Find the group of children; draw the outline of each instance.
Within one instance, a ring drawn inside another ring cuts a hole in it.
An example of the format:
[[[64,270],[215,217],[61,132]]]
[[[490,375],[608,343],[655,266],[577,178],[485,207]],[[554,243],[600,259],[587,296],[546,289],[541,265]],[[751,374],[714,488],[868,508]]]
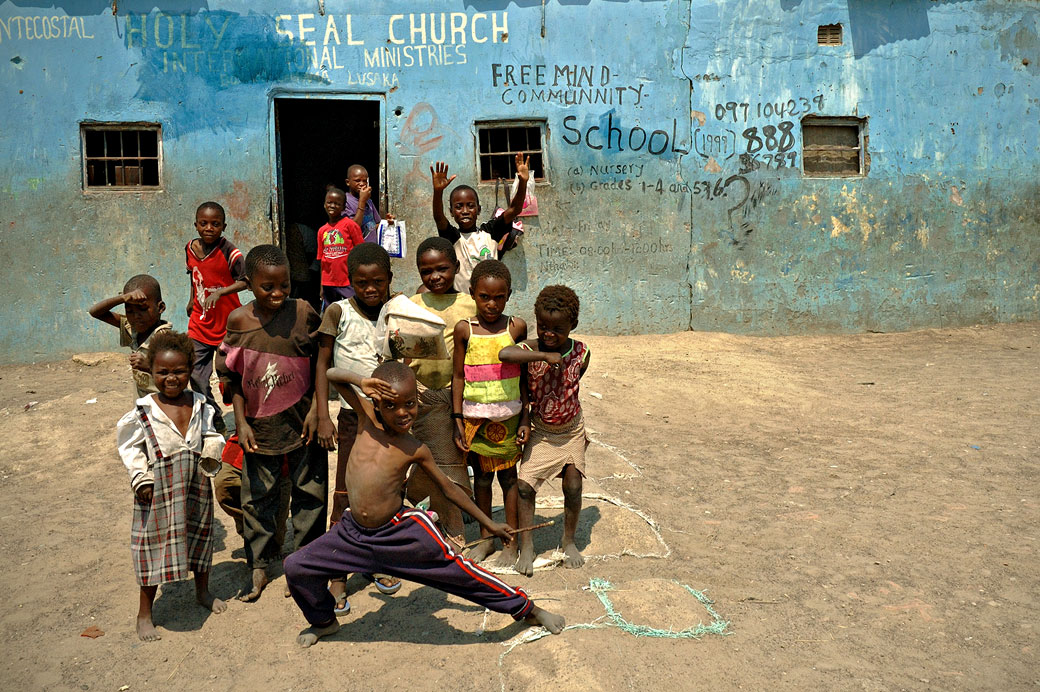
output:
[[[560,633],[564,620],[535,606],[522,589],[512,587],[478,565],[502,541],[499,563],[530,577],[535,559],[531,534],[517,530],[533,525],[535,495],[544,481],[561,477],[566,502],[562,546],[568,568],[585,562],[574,543],[587,444],[578,396],[579,381],[589,365],[589,348],[569,336],[578,323],[579,298],[566,286],[548,286],[534,304],[538,337],[529,340],[526,322],[505,312],[511,292],[510,270],[496,257],[507,249],[512,222],[522,207],[529,172],[525,158],[516,155],[519,186],[509,208],[479,227],[480,203],[474,188],[458,185],[448,199],[453,226],[443,212],[442,193],[453,179],[442,162],[432,168],[434,220],[440,234],[421,242],[415,258],[422,285],[411,301],[442,319],[448,360],[417,359],[380,362],[379,314],[390,299],[393,275],[388,253],[361,235],[379,223],[363,167],[349,169],[346,192],[330,186],[324,196],[329,222],[318,234],[325,303],[321,316],[304,300],[292,299],[288,258],[274,244],[255,247],[244,257],[223,235],[226,220],[221,206],[207,201],[196,212],[197,237],[186,246],[186,266],[191,278],[188,335],[178,334],[160,317],[165,309],[158,282],[148,275],[133,276],[120,294],[92,306],[90,315],[120,328],[120,344],[128,346],[138,401],[117,425],[119,452],[130,475],[135,501],[131,543],[140,591],[137,631],[142,640],[159,639],[150,612],[158,585],[194,574],[198,602],[219,614],[227,605],[210,593],[212,505],[209,478],[215,477],[219,505],[234,517],[244,542],[252,579],[241,600],[256,600],[268,582],[267,567],[281,555],[287,505],[293,528],[293,552],[283,561],[287,587],[310,625],[296,640],[305,647],[339,628],[336,616],[348,612],[345,577],[353,572],[368,576],[384,594],[398,591],[401,578],[432,586]],[[223,417],[208,387],[214,361],[225,403],[233,408],[236,436],[225,446]],[[490,519],[492,483],[497,474],[505,502],[505,524]],[[464,558],[464,512],[479,523],[482,538]],[[327,532],[328,452],[338,449],[330,526]],[[341,405],[336,425],[330,417],[329,391],[337,391]],[[236,293],[249,288],[255,299],[243,307]],[[414,507],[428,497],[431,512]]]

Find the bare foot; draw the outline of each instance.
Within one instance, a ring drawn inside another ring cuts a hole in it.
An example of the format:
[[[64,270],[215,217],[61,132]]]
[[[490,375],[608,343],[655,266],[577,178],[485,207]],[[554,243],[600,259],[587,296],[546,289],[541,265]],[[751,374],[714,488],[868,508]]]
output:
[[[481,562],[494,552],[494,540],[489,540],[473,546],[466,554],[466,557],[476,563],[480,563]]]
[[[296,640],[297,645],[303,648],[308,648],[313,645],[321,638],[337,632],[340,628],[339,622],[334,618],[330,624],[322,627],[314,626],[309,627],[301,631]]]
[[[245,602],[253,602],[257,600],[268,583],[268,579],[265,570],[261,568],[254,568],[252,571],[252,590],[247,594],[239,596],[238,599]]]
[[[564,566],[567,568],[574,569],[579,568],[584,565],[585,561],[584,557],[577,548],[575,544],[572,542],[563,547],[563,551],[565,555]]]
[[[215,597],[207,590],[201,592],[197,591],[196,596],[197,602],[215,614],[223,613],[227,608],[227,603]]]
[[[532,544],[523,546],[520,551],[519,558],[515,568],[517,572],[528,577],[533,576],[534,569],[533,564],[535,555]]]
[[[495,562],[496,566],[501,567],[509,567],[511,568],[516,564],[518,556],[516,542],[514,541],[504,547],[499,557]]]
[[[143,641],[156,641],[161,639],[161,636],[155,628],[153,623],[150,617],[139,617],[137,620],[136,628],[139,639]]]
[[[552,635],[561,634],[565,626],[565,620],[563,616],[551,613],[542,609],[537,606],[533,606],[532,610],[524,620],[527,624],[544,626]]]

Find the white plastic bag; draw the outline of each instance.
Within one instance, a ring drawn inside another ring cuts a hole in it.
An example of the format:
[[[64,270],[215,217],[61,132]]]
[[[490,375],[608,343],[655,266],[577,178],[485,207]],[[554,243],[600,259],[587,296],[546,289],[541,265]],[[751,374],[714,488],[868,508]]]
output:
[[[535,182],[534,178],[535,172],[531,169],[529,179],[527,182],[525,198],[522,211],[517,216],[538,216],[538,201],[535,192]],[[510,201],[515,197],[519,184],[519,180],[518,176],[514,176],[514,180],[510,189]]]
[[[449,358],[444,340],[445,321],[437,315],[416,304],[404,295],[400,295],[393,298],[384,305],[377,320],[377,333],[385,335],[379,352],[383,360],[396,360],[404,358],[445,360]]]
[[[405,257],[407,252],[406,245],[406,227],[404,221],[394,221],[392,226],[386,219],[383,219],[378,226],[377,232],[378,244],[382,246],[392,258],[401,258]]]

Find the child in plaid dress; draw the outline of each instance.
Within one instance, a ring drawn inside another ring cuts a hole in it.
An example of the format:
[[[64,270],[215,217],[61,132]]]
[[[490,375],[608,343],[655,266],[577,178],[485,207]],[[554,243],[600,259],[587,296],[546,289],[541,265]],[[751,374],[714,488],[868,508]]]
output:
[[[140,640],[149,641],[161,639],[152,621],[152,606],[159,584],[186,579],[189,570],[194,572],[196,596],[199,603],[214,613],[224,612],[226,604],[212,595],[207,586],[212,557],[212,493],[207,475],[215,475],[224,440],[214,427],[215,412],[202,395],[187,390],[192,370],[194,350],[191,340],[185,335],[167,331],[153,335],[148,353],[148,365],[158,392],[138,399],[134,410],[124,415],[117,424],[118,451],[129,473],[135,500],[131,537],[131,545],[136,576],[141,588],[136,628]]]

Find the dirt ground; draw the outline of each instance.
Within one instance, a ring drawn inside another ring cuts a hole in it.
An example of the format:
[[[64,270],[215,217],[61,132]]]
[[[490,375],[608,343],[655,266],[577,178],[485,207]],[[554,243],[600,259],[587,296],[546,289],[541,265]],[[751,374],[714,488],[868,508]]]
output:
[[[582,389],[588,427],[593,430],[579,543],[591,559],[581,570],[547,569],[530,578],[511,576],[545,607],[565,614],[569,624],[605,624],[605,607],[587,587],[595,577],[615,587],[606,594],[628,623],[678,631],[713,619],[679,583],[707,593],[728,629],[696,640],[640,637],[616,627],[577,628],[509,648],[527,628],[459,599],[408,583],[397,596],[384,597],[355,576],[350,582],[352,611],[338,634],[303,652],[293,642],[304,622],[277,578],[256,605],[232,601],[226,614],[210,615],[194,604],[190,582],[161,587],[155,614],[162,642],[141,644],[132,629],[138,596],[129,557],[130,490],[114,446],[114,421],[132,405],[124,354],[109,354],[92,367],[71,361],[0,368],[0,634],[6,654],[0,664],[4,689],[78,690],[249,689],[453,690],[800,689],[826,690],[1035,689],[1040,685],[1040,591],[1038,461],[1040,434],[1040,324],[899,333],[767,339],[695,332],[656,337],[588,337],[594,358]],[[219,508],[212,588],[223,598],[236,594],[247,576],[241,541]],[[543,520],[560,518],[558,484],[544,489]],[[536,546],[548,557],[560,532],[560,522],[537,533]],[[91,625],[105,631],[99,639],[80,636]]]

